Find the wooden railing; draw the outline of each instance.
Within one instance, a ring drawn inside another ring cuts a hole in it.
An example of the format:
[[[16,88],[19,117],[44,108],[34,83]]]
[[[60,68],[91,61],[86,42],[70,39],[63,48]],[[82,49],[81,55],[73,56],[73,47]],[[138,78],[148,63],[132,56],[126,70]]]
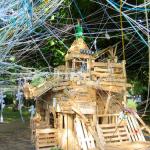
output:
[[[102,123],[106,124],[107,123],[108,124],[117,123],[119,119],[118,120],[119,114],[103,114],[96,116],[98,117],[97,120],[98,118],[98,123],[100,124],[104,124]]]

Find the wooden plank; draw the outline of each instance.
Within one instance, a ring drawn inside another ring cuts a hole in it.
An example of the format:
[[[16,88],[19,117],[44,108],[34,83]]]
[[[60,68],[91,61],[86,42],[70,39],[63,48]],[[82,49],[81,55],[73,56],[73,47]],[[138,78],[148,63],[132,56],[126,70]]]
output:
[[[103,129],[103,134],[108,133],[116,132],[114,131],[117,129],[113,128],[107,128]],[[125,131],[124,130],[124,128],[119,128],[118,130],[121,132]]]
[[[97,72],[104,72],[108,73],[109,72],[108,68],[103,69],[105,68],[94,67],[94,71]]]
[[[106,145],[105,150],[149,150],[150,148],[150,143],[148,142],[125,142],[125,141],[122,143],[118,143],[120,144],[113,143],[115,144],[111,143]]]
[[[123,74],[126,79],[126,67],[125,69],[126,61],[124,60],[122,61],[123,73]]]
[[[82,114],[95,114],[96,112],[96,105],[97,104],[93,103],[95,105],[90,105],[88,102],[88,105],[86,100],[86,103],[80,104],[82,103],[78,104],[80,103],[77,104],[79,109],[80,109],[80,110]]]
[[[98,62],[94,62],[93,64],[92,62],[92,67],[108,67],[108,63]],[[122,63],[111,63],[111,66],[114,68],[123,68]]]
[[[70,82],[61,82],[60,80],[59,84],[58,84],[55,86],[53,87],[55,87],[68,86],[70,85]]]
[[[135,133],[133,125],[132,126],[132,122],[130,118],[130,117],[127,118],[128,122],[128,126],[130,129],[130,134],[132,137],[133,141],[137,141],[138,139],[136,135],[133,133]],[[133,137],[134,137],[134,138],[133,139]]]
[[[84,133],[85,139],[85,140],[87,144],[88,149],[92,148],[90,143],[90,139],[89,139],[87,131],[83,121],[81,121],[82,128]]]
[[[103,132],[99,125],[97,123],[96,128],[98,135],[100,141],[103,146],[106,144],[104,137]]]
[[[131,143],[132,140],[130,136],[129,132],[127,128],[127,126],[123,127],[125,128],[127,135],[128,138]]]
[[[117,124],[113,123],[115,124],[100,124],[99,126],[102,128],[112,128],[116,127],[116,126],[119,128],[123,128],[124,126],[124,124],[119,125],[117,126]],[[125,125],[126,125],[126,124],[125,123]]]
[[[128,124],[127,122],[127,127],[129,135],[131,139],[131,141],[134,141],[132,142],[136,141],[135,137],[134,136],[130,125],[128,120],[127,119]]]
[[[88,122],[89,122],[87,118],[79,111],[81,110],[76,109],[78,108],[72,107],[72,110],[78,114],[83,120],[83,121],[87,123]]]
[[[104,114],[106,115],[108,111],[109,106],[111,98],[110,92],[109,91],[108,95],[105,107]]]
[[[48,128],[46,129],[36,129],[36,132],[37,134],[42,133],[56,133],[57,131],[57,129]]]
[[[137,122],[136,118],[133,117],[135,116],[131,116],[132,121],[134,122],[135,130],[137,130],[137,134],[139,138],[140,141],[145,141],[145,139],[140,127],[138,122]]]
[[[103,144],[102,146],[101,144],[98,137],[97,133],[90,127],[92,126],[86,126],[88,127],[88,131],[92,134],[93,137],[96,142],[96,147],[100,149],[100,150],[104,150]],[[88,119],[80,112],[81,111],[75,108],[76,107],[72,107],[72,110],[80,116],[83,120],[86,125],[88,123]]]
[[[114,85],[101,85],[99,81],[99,83],[92,82],[94,81],[88,82],[88,80],[85,84],[88,86],[98,89],[102,90],[107,91],[118,93],[125,91],[125,88],[123,87],[118,86]]]
[[[137,138],[138,140],[136,141],[140,141],[141,139],[140,135],[138,134],[138,130],[139,130],[136,125],[133,117],[131,115],[127,117],[130,117],[131,122],[132,122],[134,134]]]
[[[126,131],[122,132],[118,132],[120,133],[114,131],[111,133],[105,133],[103,132],[104,137],[119,136],[118,135],[119,133],[120,137],[123,135],[127,135]],[[118,129],[117,131],[119,131]]]
[[[114,74],[110,73],[112,74],[108,73],[100,73],[92,71],[91,74],[92,75],[96,75],[98,77],[105,78],[103,77],[107,78],[111,77],[116,78],[124,78],[124,75],[122,74],[116,74],[112,73]]]
[[[124,136],[126,137],[113,137],[107,138],[104,140],[107,142],[112,142],[117,141],[115,142],[120,142],[120,138],[121,138],[122,141],[125,141],[123,140],[128,141],[128,137]]]
[[[86,150],[88,150],[87,144],[86,144],[83,131],[82,128],[81,123],[79,119],[80,118],[75,118],[75,127],[76,131],[79,144],[81,147],[81,149]]]
[[[102,117],[115,116],[119,116],[119,114],[98,114],[97,117]]]
[[[134,115],[143,126],[150,135],[150,129],[139,116],[136,112]]]
[[[88,134],[88,136],[90,140],[90,144],[92,148],[90,149],[96,149],[96,147],[93,136],[92,135],[89,131]]]
[[[119,74],[123,74],[123,70],[119,68],[117,68],[117,69],[110,66],[109,68],[109,66],[105,68],[95,67],[94,66],[94,70],[95,72],[104,73],[110,73]]]
[[[78,58],[89,59],[90,57],[91,56],[79,53],[73,53],[75,54],[70,54],[65,56],[65,59],[66,61],[74,58]]]
[[[44,139],[37,141],[39,143],[36,145],[40,145],[41,147],[41,145],[46,146],[50,146],[48,144],[58,145],[57,144],[57,140],[53,139],[48,140],[46,137],[45,139]]]
[[[111,82],[107,81],[109,82],[105,81],[106,82],[103,81],[99,83],[102,85],[114,86],[118,86],[125,87],[123,86],[127,87],[131,87],[131,84],[126,83],[124,82],[125,83],[117,82]]]
[[[93,85],[94,88],[106,91],[117,93],[123,93],[121,92],[125,91],[124,87],[111,86],[101,85]]]
[[[101,82],[105,81],[106,82],[113,82],[122,83],[126,83],[126,79],[125,78],[121,79],[109,78],[101,78]]]
[[[39,134],[37,135],[40,140],[45,139],[43,138],[51,139],[55,137],[57,135],[53,134],[46,134],[48,135],[43,134]]]
[[[45,147],[55,147],[57,145],[54,143],[48,143],[44,144],[40,144],[36,145],[40,148]]]
[[[120,140],[121,143],[122,141],[122,136],[119,131],[120,130],[115,131],[117,132],[119,140]],[[122,134],[125,135],[127,134]]]
[[[63,90],[67,87],[65,86],[61,86],[63,87],[58,87],[52,88],[52,91],[55,91],[53,92]]]

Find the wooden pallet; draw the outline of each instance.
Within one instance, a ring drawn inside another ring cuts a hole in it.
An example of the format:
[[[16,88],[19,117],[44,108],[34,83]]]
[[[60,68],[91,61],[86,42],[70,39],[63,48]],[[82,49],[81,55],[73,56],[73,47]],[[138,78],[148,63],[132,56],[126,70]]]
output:
[[[95,145],[94,140],[92,136],[87,130],[85,125],[83,121],[78,118],[76,118],[74,123],[75,127],[75,129],[77,136],[78,142],[82,150],[95,149],[96,146]]]
[[[99,127],[97,128],[100,128],[96,130],[100,130],[101,129],[102,134],[104,138],[104,142],[107,143],[116,143],[129,142],[130,140],[130,139],[126,126],[122,124],[123,125],[111,124],[102,124],[97,126]]]
[[[127,127],[130,137],[133,142],[137,141],[144,142],[146,141],[141,129],[141,128],[137,120],[134,116],[135,115],[128,115],[127,122]]]
[[[57,147],[57,129],[45,128],[47,129],[36,129],[35,133],[36,137],[35,143],[36,145],[36,150],[41,150],[47,148]]]

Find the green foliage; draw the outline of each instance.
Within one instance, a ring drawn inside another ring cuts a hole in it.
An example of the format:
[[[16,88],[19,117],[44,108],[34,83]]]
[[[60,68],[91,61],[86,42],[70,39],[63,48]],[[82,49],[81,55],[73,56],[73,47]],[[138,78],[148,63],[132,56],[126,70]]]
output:
[[[13,101],[14,97],[13,93],[8,91],[9,92],[5,92],[6,97],[5,100],[6,105],[13,104]]]
[[[131,109],[136,110],[137,106],[137,103],[132,99],[128,99],[127,106],[127,107]]]
[[[36,77],[38,78],[34,78],[31,82],[31,85],[35,87],[36,87],[45,82],[45,78],[41,77]]]
[[[12,62],[15,62],[15,58],[16,60],[15,56],[12,56],[8,59]]]
[[[63,150],[61,148],[55,147],[53,148],[49,149],[51,150]]]
[[[133,86],[131,90],[130,91],[131,94],[134,95],[142,95],[146,90],[147,92],[147,87],[144,85],[142,85],[144,84],[137,80],[133,81],[131,81],[131,83]]]
[[[12,106],[8,106],[4,108],[4,112],[3,113],[4,117],[4,121],[9,122],[15,121],[20,119],[21,122],[20,114],[19,111],[13,111],[13,107]],[[27,109],[22,108],[24,109],[21,111],[23,112],[23,116],[25,119],[26,120],[30,118],[30,114]]]

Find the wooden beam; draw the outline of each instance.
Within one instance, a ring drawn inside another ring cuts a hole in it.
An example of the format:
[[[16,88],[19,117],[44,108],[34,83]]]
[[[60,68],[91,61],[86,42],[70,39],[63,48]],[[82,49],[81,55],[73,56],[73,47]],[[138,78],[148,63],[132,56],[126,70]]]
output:
[[[124,78],[124,75],[123,74],[119,74],[111,73],[113,74],[107,73],[101,73],[93,71],[92,70],[91,75],[96,75],[97,77],[106,78],[111,78],[109,77],[116,78]]]
[[[100,62],[92,62],[91,66],[94,67],[103,67],[108,68],[108,63]],[[122,63],[113,63],[111,62],[110,64],[112,68],[122,68],[123,70],[123,66]]]
[[[104,148],[102,144],[100,143],[97,133],[93,130],[91,126],[88,126],[88,129],[90,133],[91,133],[95,140],[98,148],[101,150],[104,150]],[[80,112],[81,111],[75,108],[76,107],[72,107],[72,110],[80,116],[83,120],[86,125],[88,123],[88,119]]]
[[[102,130],[98,124],[97,123],[96,128],[98,135],[100,141],[104,148],[105,143],[106,144]]]
[[[150,135],[150,129],[145,123],[139,116],[136,112],[135,115],[135,116],[143,126]]]
[[[111,98],[111,93],[109,91],[108,95],[105,107],[104,114],[105,116],[108,112],[108,110]]]

